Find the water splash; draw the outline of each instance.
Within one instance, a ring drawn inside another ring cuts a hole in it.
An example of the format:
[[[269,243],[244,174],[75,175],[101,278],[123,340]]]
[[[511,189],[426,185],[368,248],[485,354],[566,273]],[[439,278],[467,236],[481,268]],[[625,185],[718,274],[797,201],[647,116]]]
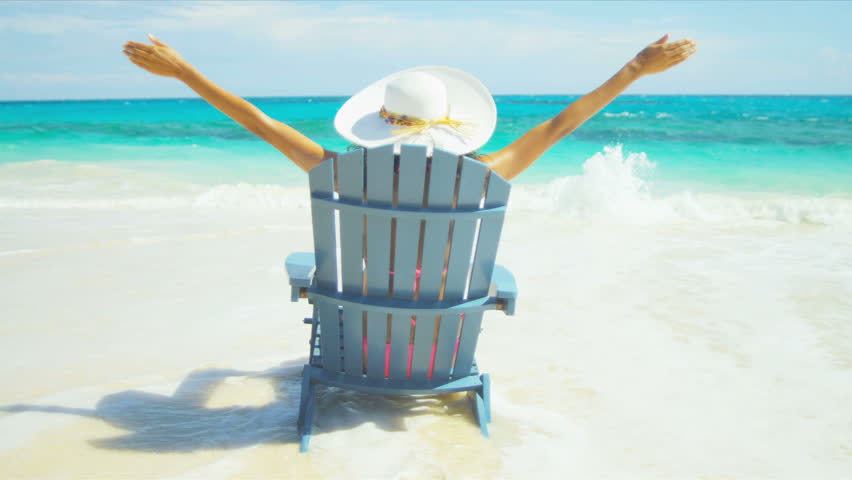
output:
[[[585,161],[582,175],[561,177],[545,185],[519,185],[514,188],[511,204],[512,211],[548,211],[564,219],[581,222],[596,223],[645,224],[670,223],[736,223],[764,221],[798,224],[832,225],[837,224],[852,225],[852,196],[817,196],[811,197],[772,193],[751,193],[745,192],[718,194],[683,191],[667,196],[656,195],[653,191],[653,176],[658,164],[649,160],[645,153],[625,153],[622,145],[609,146]]]
[[[684,223],[740,223],[753,221],[827,225],[852,225],[852,195],[802,196],[779,193],[704,193],[685,191],[665,196],[655,193],[652,180],[658,167],[644,152],[626,152],[622,145],[613,145],[585,160],[582,175],[561,177],[543,185],[518,184],[514,186],[510,206],[512,212],[552,212],[555,217],[577,222],[633,224]],[[307,188],[257,183],[241,183],[206,185],[179,181],[164,174],[100,165],[50,160],[0,165],[0,209],[164,209],[185,208],[205,210],[224,209],[247,210],[280,210],[309,208]]]

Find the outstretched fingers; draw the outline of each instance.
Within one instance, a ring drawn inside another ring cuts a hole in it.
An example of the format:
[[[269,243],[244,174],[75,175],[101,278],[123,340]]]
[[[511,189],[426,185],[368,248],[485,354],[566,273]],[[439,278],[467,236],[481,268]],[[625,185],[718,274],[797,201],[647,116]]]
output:
[[[669,54],[668,56],[669,62],[673,61],[677,61],[681,59],[685,59],[695,53],[696,49],[695,47],[690,47],[686,48],[683,48]]]
[[[677,50],[681,48],[693,46],[696,44],[692,39],[687,38],[683,39],[663,45],[663,47],[666,52],[670,52],[674,50]]]
[[[136,52],[125,50],[122,52],[132,61],[142,61],[143,59],[142,55]]]
[[[146,44],[133,41],[129,41],[125,43],[125,48],[129,47],[135,49],[148,52],[154,52],[154,46]]]
[[[130,49],[125,48],[123,51],[126,55],[139,58],[152,58],[153,54],[152,53],[140,50]]]
[[[132,41],[127,41],[123,47],[123,52],[131,62],[153,74],[169,77],[178,77],[187,67],[187,62],[174,50],[150,35],[154,45]]]
[[[690,39],[683,39],[668,45],[666,45],[666,55],[667,59],[666,64],[668,68],[678,64],[685,60],[690,56],[695,53],[696,49],[697,43]]]
[[[672,49],[667,52],[670,55],[677,55],[683,52],[689,51],[694,49],[696,44],[692,43],[686,43],[676,48]]]
[[[636,57],[634,66],[638,68],[638,72],[643,75],[660,73],[685,60],[690,56],[695,53],[697,44],[695,41],[689,38],[685,38],[667,43],[656,42],[650,45],[638,53]]]
[[[125,46],[123,53],[127,56],[130,61],[139,66],[147,67],[153,65],[153,61],[152,55],[147,52],[126,47]]]
[[[132,58],[130,58],[130,61],[136,65],[147,69],[152,67],[152,64],[142,59]]]

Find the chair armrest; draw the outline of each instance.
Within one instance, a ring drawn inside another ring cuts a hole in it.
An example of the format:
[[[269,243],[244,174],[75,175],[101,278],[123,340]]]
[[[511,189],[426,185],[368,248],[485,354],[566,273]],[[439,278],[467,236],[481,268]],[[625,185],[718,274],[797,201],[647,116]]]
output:
[[[515,307],[515,300],[517,296],[517,288],[513,274],[505,268],[499,265],[495,265],[492,276],[492,286],[495,290],[495,295],[499,303],[503,306],[502,310],[508,315],[514,315]]]
[[[286,269],[291,287],[291,301],[298,301],[302,296],[302,292],[307,290],[312,284],[315,272],[315,258],[314,253],[308,252],[298,252],[289,254],[285,262]]]

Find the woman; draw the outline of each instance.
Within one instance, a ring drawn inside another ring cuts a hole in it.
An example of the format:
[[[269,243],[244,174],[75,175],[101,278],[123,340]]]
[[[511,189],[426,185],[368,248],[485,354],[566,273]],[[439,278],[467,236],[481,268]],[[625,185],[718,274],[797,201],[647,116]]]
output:
[[[662,72],[684,61],[696,51],[696,43],[688,38],[670,43],[667,34],[642,50],[613,76],[599,87],[574,102],[553,118],[535,127],[506,147],[494,153],[481,155],[478,158],[507,180],[514,178],[536,161],[543,153],[607,105],[630,85],[643,76]],[[212,105],[279,150],[306,172],[338,153],[324,148],[291,127],[269,117],[249,102],[222,89],[199,72],[176,51],[150,34],[152,45],[130,41],[124,45],[124,52],[134,64],[154,74],[179,79]],[[385,101],[396,91],[397,100],[409,100],[406,94],[426,91],[425,98],[436,98],[443,94],[440,89],[454,90],[444,84],[456,78],[459,84],[481,94],[484,86],[468,74],[448,67],[423,67],[405,71],[386,78],[369,87],[348,101],[338,114],[335,124],[341,134],[361,145],[353,120],[352,110],[369,109],[360,100],[379,87],[385,92]],[[382,105],[377,114],[394,128],[393,135],[401,134],[400,139],[412,133],[421,134],[428,129],[446,138],[463,137],[469,133],[480,139],[466,146],[482,146],[493,131],[495,110],[483,107],[472,113],[473,121],[450,118],[450,109],[459,107],[448,100],[446,114],[423,120],[415,118],[413,133],[410,118],[403,117]],[[398,85],[399,74],[409,74]],[[471,148],[457,153],[469,153],[476,148]]]

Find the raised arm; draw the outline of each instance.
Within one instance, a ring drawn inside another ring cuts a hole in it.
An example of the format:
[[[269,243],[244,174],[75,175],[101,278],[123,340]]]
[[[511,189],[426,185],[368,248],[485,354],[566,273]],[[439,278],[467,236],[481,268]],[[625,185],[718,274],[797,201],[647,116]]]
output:
[[[178,79],[191,88],[209,103],[247,129],[273,146],[280,151],[306,172],[337,153],[325,149],[293,128],[279,121],[272,119],[251,103],[224,90],[199,72],[176,51],[150,34],[153,45],[129,41],[124,46],[124,52],[134,64],[154,74]]]
[[[682,62],[695,52],[696,43],[689,39],[668,43],[669,35],[667,34],[644,49],[601,86],[574,102],[553,118],[535,127],[512,143],[501,150],[489,155],[485,155],[481,158],[492,169],[508,180],[521,173],[540,157],[543,153],[607,105],[636,80],[645,75],[662,72]]]

